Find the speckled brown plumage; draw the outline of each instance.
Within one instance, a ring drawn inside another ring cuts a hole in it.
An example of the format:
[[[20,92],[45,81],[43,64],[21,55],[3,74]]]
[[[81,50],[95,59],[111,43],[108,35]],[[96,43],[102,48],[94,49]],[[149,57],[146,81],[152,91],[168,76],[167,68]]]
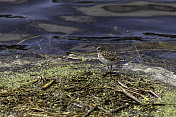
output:
[[[116,55],[118,54],[114,52],[105,51],[101,51],[103,52],[98,53],[106,59],[112,61],[118,61],[123,60],[123,59]]]
[[[120,61],[121,61],[125,60],[120,57],[116,55],[118,54],[115,52],[111,52],[104,49],[104,48],[100,46],[97,48],[98,54],[98,59],[104,64],[108,66],[108,70],[110,65],[110,73],[112,69],[112,65],[115,64]]]

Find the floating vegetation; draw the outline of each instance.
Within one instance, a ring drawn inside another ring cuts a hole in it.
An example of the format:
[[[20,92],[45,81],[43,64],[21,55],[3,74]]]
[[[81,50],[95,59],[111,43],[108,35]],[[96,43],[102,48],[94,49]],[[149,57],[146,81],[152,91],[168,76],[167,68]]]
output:
[[[147,35],[156,36],[165,37],[176,38],[176,35],[163,34],[151,33],[152,32],[147,32],[142,34]]]
[[[11,49],[24,50],[28,50],[26,49],[27,45],[0,45],[0,50],[6,50]]]
[[[14,16],[11,14],[6,14],[4,15],[0,15],[0,18],[27,18],[27,16]]]
[[[166,88],[161,83],[148,80],[144,76],[134,75],[132,76],[116,72],[109,74],[105,74],[100,71],[101,68],[98,68],[89,64],[84,65],[75,63],[76,64],[70,64],[57,63],[53,64],[48,64],[41,68],[37,68],[29,70],[25,73],[29,76],[34,77],[32,81],[28,81],[24,83],[17,87],[10,87],[0,86],[0,106],[1,116],[6,116],[10,115],[17,116],[32,116],[36,117],[43,116],[50,116],[54,117],[63,116],[80,116],[84,117],[91,116],[134,116],[155,115],[157,111],[157,109],[168,105],[171,106],[172,114],[176,114],[176,112],[173,111],[175,106],[174,95],[170,96],[168,88],[164,89]],[[173,96],[173,99],[169,99],[167,97],[171,98]],[[37,74],[35,72],[39,71]],[[32,75],[35,73],[36,75]]]
[[[104,40],[113,41],[121,41],[124,40],[122,41],[127,40],[138,40],[143,41],[144,38],[135,36],[123,37],[114,36],[110,36],[96,37],[88,37],[84,36],[86,37],[80,36],[66,36],[68,35],[60,36],[56,36],[58,35],[51,37],[53,38],[57,38],[55,39],[60,38],[62,38],[72,40],[84,40],[95,41],[96,40],[101,41],[99,40],[106,41]]]

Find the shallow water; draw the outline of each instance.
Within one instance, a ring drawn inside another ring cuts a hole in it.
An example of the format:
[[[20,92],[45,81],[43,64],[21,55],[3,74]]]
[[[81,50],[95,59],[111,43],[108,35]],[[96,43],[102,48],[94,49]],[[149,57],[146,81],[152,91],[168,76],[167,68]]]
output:
[[[95,48],[99,45],[105,46],[114,51],[132,51],[143,50],[138,54],[145,55],[149,53],[144,51],[145,49],[150,50],[152,49],[156,51],[150,51],[151,57],[163,59],[167,59],[172,67],[176,66],[172,64],[175,60],[176,52],[176,33],[175,29],[176,25],[175,21],[176,19],[176,6],[174,0],[144,0],[142,1],[126,0],[56,0],[0,0],[0,52],[1,56],[10,53],[22,53],[31,49],[36,52],[47,54],[65,55],[65,53],[69,51],[87,53],[95,52]],[[133,57],[134,61],[139,61],[140,57],[137,54]],[[145,44],[149,44],[147,48]],[[144,47],[140,46],[144,44]],[[138,47],[135,50],[134,47]]]

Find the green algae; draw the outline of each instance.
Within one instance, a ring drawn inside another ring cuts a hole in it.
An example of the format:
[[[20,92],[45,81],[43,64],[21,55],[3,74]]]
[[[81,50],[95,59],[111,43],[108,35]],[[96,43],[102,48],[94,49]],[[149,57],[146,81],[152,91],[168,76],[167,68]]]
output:
[[[16,72],[9,70],[11,71],[2,72],[0,76],[1,81],[0,103],[1,116],[37,116],[79,116],[83,116],[96,105],[100,109],[96,109],[91,112],[89,116],[122,116],[126,117],[131,116],[152,116],[156,117],[163,116],[174,117],[175,113],[176,113],[174,105],[166,105],[169,104],[175,104],[176,100],[176,95],[175,91],[168,87],[165,87],[165,85],[158,82],[147,80],[143,76],[135,75],[131,76],[124,73],[120,73],[117,71],[111,74],[105,75],[102,69],[102,66],[97,64],[91,64],[87,63],[55,61],[48,61],[47,63],[34,67]],[[139,89],[152,89],[155,93],[161,97],[161,99],[158,98],[142,91],[136,92],[130,92],[145,104],[150,104],[148,105],[142,105],[138,104],[133,100],[128,97],[120,90],[118,81],[122,83],[126,86],[130,88]],[[123,109],[117,113],[108,113],[124,105],[129,102],[129,106]],[[56,81],[47,89],[43,90],[42,87],[46,84],[52,80]],[[163,106],[153,106],[149,103],[166,104]],[[144,95],[150,100],[148,101],[144,98],[139,96],[138,94]],[[100,107],[104,109],[106,111],[102,111]]]

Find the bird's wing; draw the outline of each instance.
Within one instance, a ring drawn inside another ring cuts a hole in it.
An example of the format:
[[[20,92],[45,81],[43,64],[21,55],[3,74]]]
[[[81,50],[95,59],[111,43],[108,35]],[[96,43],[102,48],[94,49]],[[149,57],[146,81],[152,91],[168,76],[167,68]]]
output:
[[[111,61],[119,61],[124,60],[120,57],[116,55],[118,54],[115,52],[104,51],[102,54],[103,55],[105,59],[109,59]]]

